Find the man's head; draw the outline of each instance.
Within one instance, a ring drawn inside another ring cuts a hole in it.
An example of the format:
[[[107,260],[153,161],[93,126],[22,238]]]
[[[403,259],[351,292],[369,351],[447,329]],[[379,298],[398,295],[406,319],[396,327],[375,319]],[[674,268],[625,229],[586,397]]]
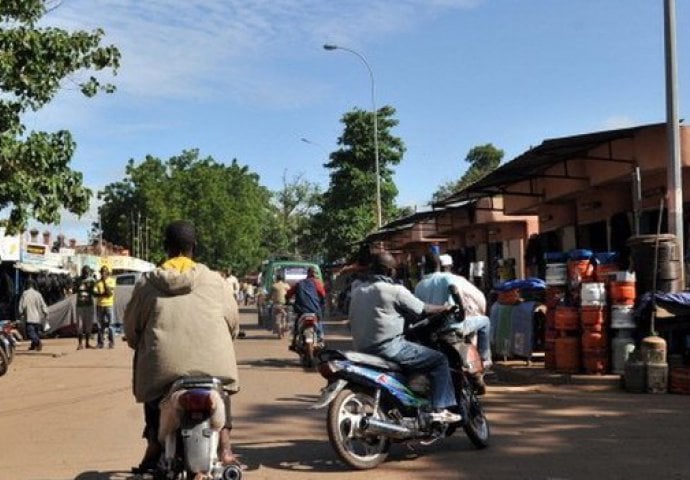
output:
[[[425,273],[436,272],[441,271],[441,265],[439,255],[434,253],[430,251],[426,253],[424,257],[424,261]]]
[[[36,287],[36,283],[34,279],[32,278],[28,278],[25,283],[25,289],[35,289]]]
[[[81,274],[82,278],[86,278],[90,276],[91,274],[91,270],[89,266],[85,265],[84,265],[81,270]]]
[[[100,273],[102,278],[107,278],[110,274],[110,269],[106,266],[105,265],[100,268]]]
[[[307,276],[308,278],[312,278],[316,277],[316,270],[313,268],[315,267],[308,267],[307,272]]]
[[[276,275],[276,281],[278,282],[282,282],[284,279],[283,275],[279,273],[279,274]]]
[[[393,278],[396,272],[397,264],[393,256],[388,252],[380,252],[372,255],[371,262],[371,273],[379,275],[384,275]]]
[[[169,258],[178,257],[176,256],[192,257],[196,243],[196,234],[194,226],[190,222],[183,220],[177,220],[167,225],[164,232],[164,239],[163,246]]]

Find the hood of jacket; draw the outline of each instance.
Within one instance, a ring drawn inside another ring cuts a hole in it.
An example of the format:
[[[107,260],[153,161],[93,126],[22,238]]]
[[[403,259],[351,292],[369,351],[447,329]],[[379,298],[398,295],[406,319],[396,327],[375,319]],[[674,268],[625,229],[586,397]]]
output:
[[[147,273],[145,276],[151,286],[163,293],[167,295],[182,295],[187,294],[193,291],[199,283],[200,278],[210,270],[203,264],[196,263],[181,271],[176,268],[168,267],[164,266]]]

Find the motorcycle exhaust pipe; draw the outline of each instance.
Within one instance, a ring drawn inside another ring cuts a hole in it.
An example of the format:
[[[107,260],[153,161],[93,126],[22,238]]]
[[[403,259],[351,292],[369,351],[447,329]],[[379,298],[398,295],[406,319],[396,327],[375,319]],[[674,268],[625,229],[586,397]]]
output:
[[[414,436],[414,432],[406,427],[392,423],[383,421],[370,417],[365,417],[360,420],[359,428],[362,432],[373,435],[390,437],[396,439],[406,439]]]
[[[237,465],[229,465],[224,468],[222,475],[222,480],[242,480],[242,469]]]

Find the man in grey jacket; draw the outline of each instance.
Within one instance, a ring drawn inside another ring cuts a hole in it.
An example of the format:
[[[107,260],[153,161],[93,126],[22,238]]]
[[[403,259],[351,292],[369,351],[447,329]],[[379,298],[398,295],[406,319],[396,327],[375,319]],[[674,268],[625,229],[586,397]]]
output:
[[[40,292],[35,289],[36,285],[33,279],[29,278],[26,282],[25,289],[20,299],[18,309],[19,316],[25,320],[26,330],[27,336],[31,339],[30,350],[42,351],[42,343],[40,337],[40,333],[43,327],[48,311],[47,306]]]
[[[144,436],[148,443],[144,458],[136,471],[141,472],[155,468],[162,451],[158,438],[160,402],[173,382],[182,376],[195,375],[210,375],[220,379],[224,384],[227,421],[220,433],[219,458],[225,465],[236,461],[230,446],[231,415],[229,395],[239,390],[239,381],[233,342],[239,330],[239,311],[230,286],[218,273],[192,260],[196,239],[195,229],[191,223],[177,220],[167,226],[164,233],[164,247],[169,258],[161,267],[142,276],[135,286],[124,314],[124,329],[127,342],[135,351],[133,373],[133,391],[137,401],[144,404],[145,422]]]

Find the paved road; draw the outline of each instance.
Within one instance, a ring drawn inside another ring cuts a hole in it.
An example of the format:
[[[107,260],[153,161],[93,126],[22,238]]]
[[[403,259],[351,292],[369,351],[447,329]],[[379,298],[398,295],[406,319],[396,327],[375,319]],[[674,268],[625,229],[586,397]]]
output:
[[[325,479],[419,479],[459,480],[476,479],[690,479],[690,397],[673,395],[634,395],[609,389],[575,385],[557,386],[546,385],[516,386],[503,382],[493,385],[484,400],[493,426],[491,447],[477,452],[462,434],[428,447],[394,446],[389,461],[373,472],[351,472],[336,460],[325,433],[325,412],[307,410],[323,383],[318,374],[301,370],[286,343],[255,327],[255,313],[242,315],[248,338],[236,342],[243,388],[233,401],[235,420],[234,448],[247,466],[246,479],[294,480]],[[7,375],[0,378],[0,480],[122,480],[134,478],[128,472],[143,451],[141,406],[134,404],[130,391],[131,353],[123,342],[113,350],[74,351],[75,339],[47,340],[43,352],[20,352]],[[332,344],[348,345],[345,329],[331,324],[329,339]],[[507,378],[499,364],[497,382]]]

